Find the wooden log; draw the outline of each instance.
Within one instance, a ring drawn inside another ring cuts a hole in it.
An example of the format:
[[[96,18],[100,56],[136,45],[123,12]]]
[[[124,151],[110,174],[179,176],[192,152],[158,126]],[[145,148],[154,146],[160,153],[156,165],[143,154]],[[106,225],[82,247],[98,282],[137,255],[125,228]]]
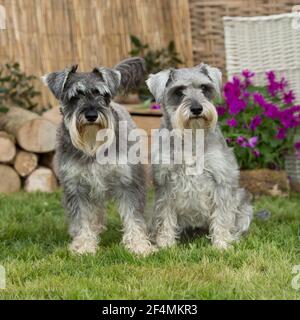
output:
[[[42,117],[37,114],[21,108],[17,107],[11,107],[8,112],[0,116],[0,129],[12,134],[16,137],[18,144],[25,150],[30,152],[41,153],[49,152],[53,151],[55,147],[56,133],[56,126],[50,121]]]
[[[44,118],[52,122],[56,125],[58,126],[62,121],[62,113],[61,115],[59,107],[54,107],[44,112],[42,115]]]
[[[45,192],[52,192],[56,190],[57,188],[57,180],[55,176],[55,175],[51,169],[42,167],[39,167],[39,168],[35,170],[26,178],[25,183],[25,188],[24,186],[25,191],[30,192],[34,192],[38,191]]]
[[[5,163],[11,163],[13,160],[16,154],[16,150],[15,141],[14,137],[3,131],[0,131],[0,162]]]
[[[25,177],[27,176],[37,168],[38,164],[38,156],[37,154],[25,151],[19,151],[15,159],[14,163],[14,167],[21,177]]]
[[[21,180],[19,176],[15,170],[11,167],[6,165],[0,165],[0,175],[1,179],[0,188],[0,193],[8,193],[17,192],[20,190],[21,186]]]

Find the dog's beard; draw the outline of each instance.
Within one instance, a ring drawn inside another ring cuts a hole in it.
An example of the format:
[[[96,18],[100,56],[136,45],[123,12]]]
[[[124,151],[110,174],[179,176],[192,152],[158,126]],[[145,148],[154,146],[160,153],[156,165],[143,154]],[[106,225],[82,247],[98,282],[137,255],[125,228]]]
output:
[[[100,130],[109,129],[109,132],[113,133],[114,126],[111,117],[105,115],[99,112],[99,118],[97,122],[90,124],[86,122],[83,116],[77,117],[76,113],[71,119],[69,129],[71,140],[74,146],[78,149],[91,156],[95,155],[99,147],[105,142],[107,143],[107,141],[97,141],[97,134]],[[110,136],[108,139],[109,141],[113,141],[114,137]]]
[[[218,115],[216,110],[213,104],[208,101],[201,103],[203,109],[202,113],[199,117],[195,117],[191,115],[190,108],[190,102],[188,99],[184,99],[181,105],[177,109],[174,114],[172,118],[172,124],[174,128],[179,130],[190,129],[194,130],[199,129],[206,129],[215,128],[218,120]]]

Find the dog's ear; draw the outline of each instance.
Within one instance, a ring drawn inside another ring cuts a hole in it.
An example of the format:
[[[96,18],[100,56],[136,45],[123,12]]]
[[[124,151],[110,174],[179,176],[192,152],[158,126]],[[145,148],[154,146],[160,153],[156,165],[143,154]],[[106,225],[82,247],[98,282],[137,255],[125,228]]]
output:
[[[170,69],[168,70],[164,70],[155,74],[151,74],[146,82],[146,83],[151,93],[154,97],[156,101],[156,102],[161,103],[163,98],[164,92],[171,75],[171,71]]]
[[[118,64],[116,65],[114,69],[120,72],[121,76],[121,81],[120,85],[122,89],[126,92],[127,92],[131,89],[135,89],[140,86],[142,82],[144,82],[146,74],[146,68],[145,61],[143,58],[137,57],[132,57],[134,58],[129,58],[122,61]]]
[[[79,65],[72,65],[71,67],[64,69],[66,70],[51,73],[47,74],[42,77],[42,80],[47,87],[49,88],[56,98],[56,99],[60,100],[62,98],[62,94],[64,90],[65,86],[66,83],[69,77],[72,73],[76,73],[78,66]]]
[[[221,95],[222,85],[222,73],[219,68],[209,66],[209,65],[204,64],[200,64],[198,67],[200,68],[201,72],[205,74],[213,83],[215,87],[216,92],[219,96]]]
[[[121,80],[121,73],[117,70],[112,69],[103,67],[96,67],[95,69],[94,67],[93,73],[97,74],[101,79],[107,86],[110,92],[111,97],[113,97],[116,95],[118,90],[120,86]]]

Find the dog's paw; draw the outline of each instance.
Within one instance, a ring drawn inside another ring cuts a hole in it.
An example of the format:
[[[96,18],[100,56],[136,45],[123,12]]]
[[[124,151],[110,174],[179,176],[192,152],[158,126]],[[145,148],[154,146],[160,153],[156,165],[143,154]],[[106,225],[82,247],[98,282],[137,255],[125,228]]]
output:
[[[156,244],[158,247],[163,249],[164,248],[168,248],[176,245],[176,239],[174,238],[161,236],[157,236],[156,240]]]
[[[128,247],[127,245],[127,249],[132,253],[136,255],[139,255],[145,257],[151,254],[152,254],[157,251],[157,248],[151,245],[137,245],[139,246],[134,246]]]
[[[129,239],[129,238],[125,236],[123,239],[123,243],[126,248],[132,253],[137,255],[146,256],[147,256],[157,251],[157,248],[151,244],[151,243],[147,238],[143,239],[140,238],[135,240],[133,239]]]
[[[69,248],[72,253],[81,255],[86,254],[95,254],[97,250],[97,242],[94,240],[90,240],[77,238],[76,240],[75,238],[69,246]]]
[[[214,247],[220,250],[227,250],[233,247],[232,246],[230,243],[229,243],[223,240],[214,240],[212,243],[213,247]]]

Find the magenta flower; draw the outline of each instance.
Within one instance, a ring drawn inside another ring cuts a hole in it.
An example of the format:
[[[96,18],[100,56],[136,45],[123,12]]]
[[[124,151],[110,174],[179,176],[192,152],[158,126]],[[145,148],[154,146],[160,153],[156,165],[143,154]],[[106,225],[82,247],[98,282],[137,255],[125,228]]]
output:
[[[221,116],[225,115],[225,114],[227,110],[225,107],[221,106],[218,106],[216,107],[218,115]]]
[[[257,115],[254,117],[253,117],[250,123],[250,129],[254,131],[257,127],[261,124],[262,120],[261,116]]]
[[[161,109],[161,106],[158,104],[154,104],[151,106],[151,110],[157,110]]]
[[[280,81],[276,81],[276,77],[274,72],[272,71],[268,71],[270,72],[266,72],[266,74],[268,81],[268,86],[267,86],[269,94],[274,97],[279,92],[284,90],[287,85],[287,82],[285,78],[283,76]]]
[[[293,103],[295,99],[295,95],[293,91],[292,90],[288,91],[289,92],[283,94],[283,102],[286,104],[291,104]]]
[[[238,144],[242,147],[247,147],[247,141],[245,137],[241,136],[239,136],[236,140],[237,144]]]
[[[242,99],[238,99],[231,101],[229,104],[229,113],[232,115],[236,115],[241,112],[241,111],[245,109],[246,105],[245,101],[241,100]]]
[[[270,72],[266,72],[266,75],[269,82],[274,82],[276,77],[275,78],[275,74],[274,71],[268,71]]]
[[[270,103],[266,103],[263,108],[265,109],[264,114],[265,115],[270,118],[274,120],[274,119],[278,118],[279,114],[280,114],[280,110],[279,110],[278,106],[275,105]]]
[[[253,98],[255,103],[262,107],[265,106],[266,102],[262,94],[256,92],[256,93],[253,94]]]
[[[256,158],[260,156],[260,151],[258,149],[254,149],[253,151],[252,149],[252,153]]]
[[[294,145],[294,146],[296,149],[300,149],[300,141],[297,141]]]
[[[237,122],[235,118],[231,118],[233,119],[228,119],[227,121],[227,125],[231,127],[236,127],[237,126]]]
[[[277,134],[276,133],[276,137],[278,140],[282,140],[286,138],[286,132],[285,128],[279,128]]]
[[[253,136],[255,137],[251,137],[248,141],[247,147],[248,145],[248,147],[253,148],[257,145],[258,141],[258,137],[257,136]]]
[[[242,71],[242,75],[246,78],[248,78],[248,79],[253,77],[255,74],[255,73],[247,69],[246,69]]]

